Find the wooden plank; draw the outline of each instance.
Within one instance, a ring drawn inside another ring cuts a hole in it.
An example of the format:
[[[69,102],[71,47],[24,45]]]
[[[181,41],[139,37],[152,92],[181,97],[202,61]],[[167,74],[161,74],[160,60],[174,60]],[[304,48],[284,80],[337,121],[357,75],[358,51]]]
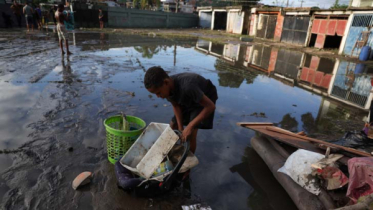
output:
[[[249,126],[269,126],[273,125],[273,123],[267,122],[239,122],[237,123],[236,124],[236,125],[244,127]]]
[[[366,152],[361,151],[351,148],[338,145],[328,142],[296,134],[284,129],[273,126],[274,125],[270,123],[254,122],[241,122],[236,125],[251,129],[259,132],[265,135],[273,138],[290,145],[298,148],[314,150],[320,152],[321,149],[316,146],[322,144],[328,146],[328,147],[337,148],[357,156],[371,157],[372,155]],[[316,145],[310,144],[305,143],[316,143]]]
[[[278,129],[278,128],[273,126],[271,127],[267,126],[266,129],[272,131],[276,132],[280,132],[281,134],[288,135],[292,137],[298,138],[304,140],[317,143],[321,143],[328,146],[338,148],[351,153],[358,155],[367,157],[371,157],[371,154],[351,148],[346,147],[334,144],[324,141],[308,137],[298,135],[289,131],[290,132],[285,132],[281,131],[284,129]]]

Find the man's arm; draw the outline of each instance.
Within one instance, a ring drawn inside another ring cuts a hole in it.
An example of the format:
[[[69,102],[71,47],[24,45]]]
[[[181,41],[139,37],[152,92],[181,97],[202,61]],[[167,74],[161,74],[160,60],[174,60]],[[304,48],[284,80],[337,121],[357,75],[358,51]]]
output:
[[[182,131],[184,130],[183,126],[182,111],[180,105],[176,104],[178,103],[172,102],[171,103],[173,107],[173,109],[177,122],[178,130]]]
[[[198,125],[212,113],[215,109],[216,108],[214,103],[205,95],[204,94],[199,104],[204,107],[200,113],[192,120],[184,130],[183,132],[183,136],[182,140],[184,141],[191,135],[194,128]]]
[[[23,8],[23,12],[25,15],[25,8]]]

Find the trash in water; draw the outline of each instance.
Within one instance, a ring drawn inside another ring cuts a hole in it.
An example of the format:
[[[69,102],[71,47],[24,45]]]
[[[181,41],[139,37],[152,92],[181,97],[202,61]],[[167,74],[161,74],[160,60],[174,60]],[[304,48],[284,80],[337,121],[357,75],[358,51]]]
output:
[[[158,176],[164,174],[173,170],[174,168],[174,167],[171,161],[169,160],[166,161],[160,164],[160,166],[154,171],[153,176]]]
[[[81,173],[76,177],[72,183],[72,186],[75,191],[78,187],[88,184],[89,183],[90,183],[92,175],[92,173],[90,172],[83,172]]]

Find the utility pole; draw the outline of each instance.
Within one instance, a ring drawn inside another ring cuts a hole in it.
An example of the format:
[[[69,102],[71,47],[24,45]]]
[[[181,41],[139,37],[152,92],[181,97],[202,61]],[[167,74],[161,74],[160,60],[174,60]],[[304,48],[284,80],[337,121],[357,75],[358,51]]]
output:
[[[287,0],[286,8],[287,7],[289,6],[289,0]]]
[[[304,0],[300,0],[301,4],[301,9],[303,6],[303,2],[306,2]]]

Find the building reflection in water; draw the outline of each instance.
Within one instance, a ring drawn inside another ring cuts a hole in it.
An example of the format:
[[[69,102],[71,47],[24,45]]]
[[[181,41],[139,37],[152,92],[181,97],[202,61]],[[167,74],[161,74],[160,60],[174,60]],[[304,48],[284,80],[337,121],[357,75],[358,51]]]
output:
[[[222,81],[222,86],[233,87],[239,87],[243,80],[237,72],[244,70],[253,72],[253,69],[259,70],[256,74],[264,73],[269,76],[286,84],[299,87],[326,97],[330,100],[335,100],[356,108],[367,111],[373,98],[371,81],[373,76],[373,68],[362,64],[358,64],[337,59],[331,59],[317,56],[293,50],[284,49],[263,45],[216,44],[209,41],[199,40],[196,45],[196,49],[219,58],[214,66],[219,72],[220,81]]]

